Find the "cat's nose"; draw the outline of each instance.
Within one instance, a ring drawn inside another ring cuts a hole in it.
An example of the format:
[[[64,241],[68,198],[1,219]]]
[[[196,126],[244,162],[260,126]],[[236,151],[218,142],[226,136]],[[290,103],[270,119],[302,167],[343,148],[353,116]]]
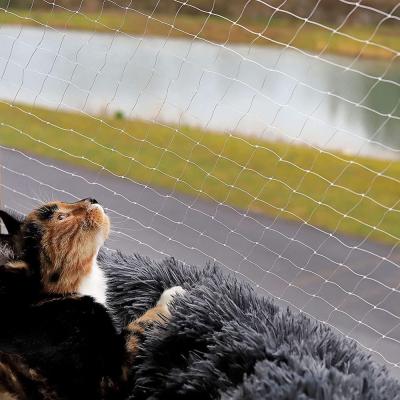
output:
[[[83,199],[82,201],[86,201],[90,203],[91,204],[98,204],[97,200],[93,198],[85,198],[87,199]]]

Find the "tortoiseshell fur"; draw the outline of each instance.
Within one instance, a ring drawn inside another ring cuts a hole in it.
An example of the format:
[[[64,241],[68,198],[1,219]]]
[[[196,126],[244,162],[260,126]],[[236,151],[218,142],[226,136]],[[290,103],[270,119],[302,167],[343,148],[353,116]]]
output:
[[[165,323],[169,317],[168,304],[172,295],[182,291],[181,287],[171,289],[161,296],[159,303],[120,333],[116,330],[105,306],[96,300],[102,299],[102,294],[92,296],[90,285],[91,274],[97,273],[96,285],[101,286],[102,275],[96,263],[97,254],[108,235],[110,227],[109,219],[94,199],[85,199],[75,203],[53,202],[35,209],[23,220],[1,210],[0,215],[9,233],[0,235],[0,243],[10,259],[0,266],[0,399],[114,399],[123,398],[129,376],[129,372],[145,329],[154,322]],[[90,296],[84,295],[89,291]]]

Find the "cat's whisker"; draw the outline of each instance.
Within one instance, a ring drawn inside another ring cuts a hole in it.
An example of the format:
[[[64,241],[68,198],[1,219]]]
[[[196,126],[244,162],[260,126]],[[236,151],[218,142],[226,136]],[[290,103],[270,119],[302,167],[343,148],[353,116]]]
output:
[[[123,222],[127,223],[125,222],[129,221],[128,218],[120,217],[112,216],[111,218],[110,216],[110,221],[111,219],[112,223],[116,222],[118,223]]]
[[[54,191],[52,190],[53,191],[41,193],[40,199],[42,199],[42,203],[48,203],[52,201],[54,197]]]
[[[119,242],[119,239],[117,238],[110,237],[107,239],[107,243],[109,241],[117,243]]]
[[[114,228],[127,228],[132,229],[131,227],[138,224],[127,224],[127,223],[122,221],[114,223],[114,221],[111,221],[111,227]]]
[[[124,235],[120,235],[122,234],[118,231],[110,231],[109,238],[112,238],[114,236],[121,237]]]
[[[13,202],[13,207],[9,207],[7,204],[3,204],[3,207],[7,208],[12,211],[20,212],[24,212],[26,213],[30,211],[31,209],[31,207],[29,207],[18,201],[14,199]],[[25,211],[22,211],[23,210]]]
[[[119,218],[119,219],[113,216],[109,217],[111,216],[108,214],[107,214],[110,219],[110,220],[112,224],[116,223],[120,224],[123,223],[127,224],[128,223],[132,223],[132,221],[127,218],[121,218],[123,217]]]
[[[142,227],[138,228],[132,228],[124,227],[120,227],[118,231],[111,229],[111,232],[122,232],[124,230],[132,232],[141,232],[146,230],[147,229]]]
[[[122,235],[125,233],[131,232],[141,232],[145,231],[145,228],[134,229],[126,228],[122,228],[117,230],[113,229],[110,230],[110,233]]]
[[[40,186],[36,186],[30,185],[31,189],[32,194],[33,192],[34,197],[34,201],[38,204],[46,203],[45,196],[44,198],[43,193],[41,194],[38,193],[38,191],[41,187]]]

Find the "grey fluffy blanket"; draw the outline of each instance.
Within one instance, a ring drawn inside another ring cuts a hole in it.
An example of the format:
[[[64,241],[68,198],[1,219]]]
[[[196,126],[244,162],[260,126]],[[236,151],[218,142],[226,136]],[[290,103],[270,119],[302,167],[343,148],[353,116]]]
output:
[[[174,301],[173,318],[166,328],[159,327],[149,332],[142,347],[134,369],[135,384],[130,399],[320,399],[400,399],[400,384],[389,376],[385,368],[375,363],[352,342],[339,337],[329,328],[287,309],[279,309],[271,300],[257,296],[249,286],[239,282],[233,277],[222,274],[218,267],[211,265],[200,268],[185,266],[173,259],[167,259],[159,263],[137,255],[129,256],[114,252],[101,252],[99,259],[110,279],[110,304],[119,323],[124,325],[154,305],[164,289],[180,284],[188,290],[185,296]]]

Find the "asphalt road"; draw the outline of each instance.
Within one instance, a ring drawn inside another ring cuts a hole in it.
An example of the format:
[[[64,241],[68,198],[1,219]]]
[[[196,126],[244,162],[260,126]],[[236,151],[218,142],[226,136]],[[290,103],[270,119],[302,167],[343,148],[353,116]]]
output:
[[[190,264],[204,265],[207,261],[215,261],[228,271],[249,282],[262,294],[274,296],[279,304],[288,304],[332,325],[364,346],[373,350],[372,355],[382,362],[384,358],[396,376],[400,376],[400,367],[392,365],[400,362],[400,314],[398,305],[400,298],[400,253],[397,249],[372,242],[325,232],[310,226],[243,212],[222,204],[217,204],[160,189],[134,183],[127,180],[65,165],[3,148],[0,152],[0,198],[2,205],[25,213],[40,201],[55,199],[73,200],[77,198],[94,197],[106,207],[112,221],[113,231],[107,246],[129,252],[138,252],[154,258],[160,258],[170,255]]]

